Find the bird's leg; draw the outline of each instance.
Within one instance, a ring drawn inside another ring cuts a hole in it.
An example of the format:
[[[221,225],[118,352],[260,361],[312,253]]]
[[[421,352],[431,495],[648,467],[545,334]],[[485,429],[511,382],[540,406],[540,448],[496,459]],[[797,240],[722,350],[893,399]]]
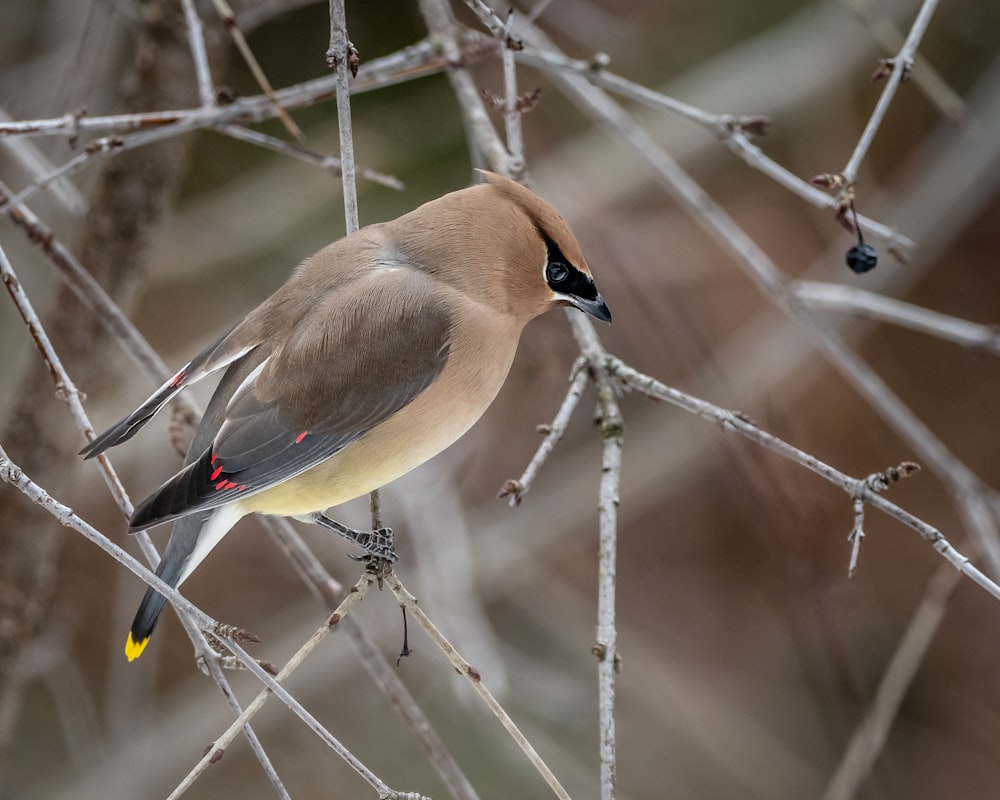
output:
[[[393,533],[391,528],[383,528],[367,531],[357,530],[346,526],[326,516],[320,512],[316,512],[307,519],[312,522],[335,532],[363,549],[366,555],[385,560],[394,564],[398,559],[393,542]]]

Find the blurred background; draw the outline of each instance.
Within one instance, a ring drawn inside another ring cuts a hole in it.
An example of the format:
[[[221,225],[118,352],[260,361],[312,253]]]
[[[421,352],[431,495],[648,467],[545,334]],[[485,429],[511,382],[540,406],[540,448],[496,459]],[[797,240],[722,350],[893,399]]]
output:
[[[622,798],[991,798],[1000,782],[1000,606],[982,590],[958,578],[916,533],[870,510],[858,574],[848,578],[850,498],[805,470],[679,410],[627,393],[617,591],[619,644],[618,779]],[[528,327],[508,385],[485,417],[458,445],[383,491],[384,516],[397,531],[398,573],[442,630],[476,667],[574,797],[594,797],[598,788],[595,635],[599,439],[588,392],[557,451],[517,510],[495,498],[502,483],[521,474],[564,395],[576,349],[564,317],[551,313]],[[629,150],[586,120],[542,73],[522,66],[519,87],[542,95],[523,123],[533,185],[572,223],[615,318],[598,331],[610,352],[666,383],[749,415],[764,428],[857,478],[918,457],[658,184]],[[169,609],[142,660],[127,665],[121,652],[126,630],[144,586],[131,574],[7,486],[0,491],[0,753],[0,794],[13,798],[153,798],[167,795],[232,718],[217,688],[196,669],[188,639]],[[857,277],[843,263],[853,238],[832,219],[736,159],[712,134],[688,122],[634,107],[638,123],[687,168],[787,275],[875,291],[978,323],[1000,322],[1000,36],[1000,4],[955,0],[940,7],[921,46],[916,76],[938,75],[941,87],[903,85],[858,177],[857,209],[918,242],[908,264],[892,258],[881,241],[878,269]],[[198,132],[170,151],[142,150],[96,163],[28,204],[112,291],[168,365],[176,368],[280,285],[298,261],[344,233],[340,180],[316,166],[210,132]],[[843,169],[883,87],[870,79],[879,59],[893,54],[921,4],[911,0],[714,0],[559,0],[516,4],[574,58],[607,52],[613,71],[713,113],[769,115],[774,125],[758,146],[801,178]],[[198,104],[175,4],[100,0],[0,0],[0,107],[14,120],[123,113],[137,96],[191,108]],[[995,355],[847,314],[823,314],[952,452],[989,486],[1000,485],[1000,374]],[[352,105],[357,162],[402,180],[404,192],[359,181],[361,224],[388,219],[473,180],[469,147],[449,81],[441,74],[356,96]],[[0,445],[38,482],[121,545],[139,554],[94,465],[74,456],[82,445],[12,304],[0,301]],[[253,654],[280,666],[328,615],[256,520],[246,519],[185,585],[183,593],[212,616],[262,637]],[[443,798],[446,792],[413,739],[365,673],[349,640],[336,632],[290,681],[290,688],[329,729],[393,787]],[[155,387],[112,341],[74,325],[90,314],[63,287],[45,256],[3,216],[0,241],[61,351],[98,430],[125,415]],[[507,737],[426,638],[409,626],[413,650],[398,671],[484,799],[551,796]],[[233,0],[236,15],[267,75],[278,88],[325,74],[329,6],[304,0]],[[366,797],[370,791],[288,711],[272,701],[254,725],[293,797]],[[365,64],[427,35],[417,3],[347,2],[349,33]],[[168,441],[169,414],[111,455],[133,500],[144,498],[181,463]],[[964,521],[940,476],[927,469],[890,490],[889,497],[971,552]],[[187,793],[192,798],[274,796],[244,739]],[[202,9],[218,85],[245,96],[259,91],[208,4]],[[371,592],[356,614],[391,661],[401,646],[400,614],[390,592]],[[293,113],[313,150],[337,154],[336,104],[327,101]],[[322,530],[299,528],[332,575],[349,585],[360,574],[345,545]],[[900,703],[857,752],[874,754],[870,772],[845,758],[881,686]],[[164,195],[147,208],[150,189],[103,209],[116,166],[147,171]],[[34,180],[15,139],[0,137],[0,179],[16,192]],[[64,135],[31,139],[37,156],[61,164],[76,153]],[[503,92],[499,64],[490,58],[473,69],[480,88]],[[367,502],[336,510],[343,523],[365,525]],[[231,676],[242,702],[256,694],[255,680]],[[149,14],[162,15],[149,45],[140,38]],[[287,139],[279,122],[256,127]],[[176,80],[177,96],[152,85]],[[106,243],[139,239],[131,251]]]

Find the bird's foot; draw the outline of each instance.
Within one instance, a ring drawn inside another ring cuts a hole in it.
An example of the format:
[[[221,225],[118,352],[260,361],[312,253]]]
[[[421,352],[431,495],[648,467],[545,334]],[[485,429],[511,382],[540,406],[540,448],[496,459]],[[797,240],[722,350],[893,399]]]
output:
[[[352,555],[351,558],[357,561],[364,561],[372,559],[380,559],[393,564],[399,559],[394,549],[393,532],[391,528],[384,527],[370,531],[354,531],[357,537],[347,537],[364,550],[363,554],[356,556]]]
[[[391,528],[381,528],[374,530],[363,531],[350,528],[320,513],[312,515],[312,521],[328,529],[332,530],[358,546],[364,551],[361,555],[350,557],[357,561],[367,561],[380,560],[390,563],[394,563],[399,559],[394,549],[393,532]]]

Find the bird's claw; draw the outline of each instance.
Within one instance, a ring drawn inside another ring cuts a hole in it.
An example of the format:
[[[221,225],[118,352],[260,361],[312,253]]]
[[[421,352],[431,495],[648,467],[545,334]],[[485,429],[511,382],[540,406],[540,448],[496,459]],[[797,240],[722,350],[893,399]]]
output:
[[[353,539],[356,545],[360,546],[365,553],[349,556],[356,561],[368,561],[372,559],[379,559],[391,563],[398,561],[398,556],[394,548],[393,533],[392,528],[381,528],[371,531],[359,531],[358,536]]]

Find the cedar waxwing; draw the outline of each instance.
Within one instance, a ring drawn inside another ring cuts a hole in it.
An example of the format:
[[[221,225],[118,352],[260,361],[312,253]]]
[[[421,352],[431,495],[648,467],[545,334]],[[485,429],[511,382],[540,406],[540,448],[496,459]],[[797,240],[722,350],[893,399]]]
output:
[[[356,531],[325,517],[322,511],[374,490],[415,468],[457,440],[478,420],[498,393],[508,373],[522,329],[528,321],[554,306],[569,305],[608,323],[612,315],[595,285],[576,239],[562,218],[530,190],[501,176],[483,172],[486,182],[436,199],[391,222],[368,226],[330,245],[302,263],[283,286],[220,339],[194,358],[130,415],[81,450],[88,459],[129,438],[183,388],[217,370],[227,368],[192,443],[185,466],[133,511],[129,532],[177,519],[156,573],[172,587],[181,584],[241,517],[254,512],[295,517],[334,529],[373,556],[395,561],[390,530]],[[166,599],[148,588],[130,630],[125,651],[130,662],[142,654]]]

